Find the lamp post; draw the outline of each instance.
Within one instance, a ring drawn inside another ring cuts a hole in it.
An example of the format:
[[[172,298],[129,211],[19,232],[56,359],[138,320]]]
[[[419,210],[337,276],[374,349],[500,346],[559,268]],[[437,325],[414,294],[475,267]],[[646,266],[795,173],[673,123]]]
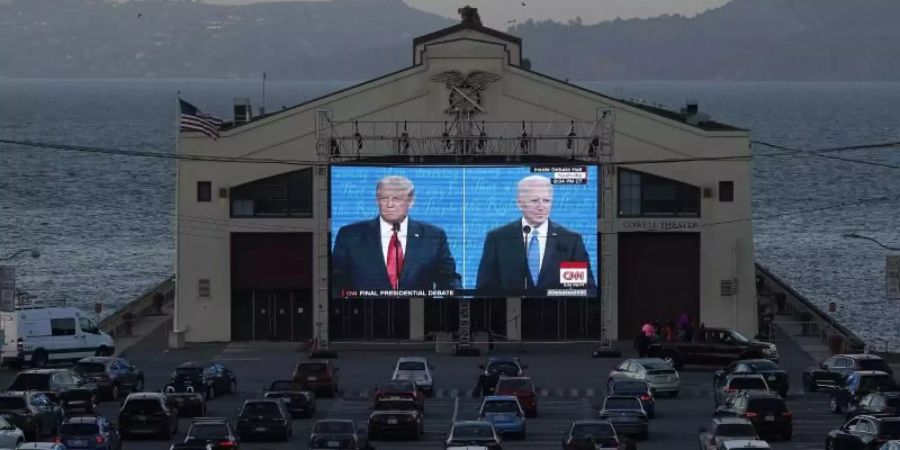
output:
[[[29,252],[32,258],[40,258],[40,252],[35,249],[23,249],[16,252],[9,256],[5,257],[0,257],[0,261],[6,261],[11,260],[17,257],[22,254]]]
[[[868,236],[862,235],[855,233],[846,233],[841,236],[847,238],[868,240],[876,244],[885,249],[893,251],[900,251],[900,247],[895,247],[889,246],[875,239]]]

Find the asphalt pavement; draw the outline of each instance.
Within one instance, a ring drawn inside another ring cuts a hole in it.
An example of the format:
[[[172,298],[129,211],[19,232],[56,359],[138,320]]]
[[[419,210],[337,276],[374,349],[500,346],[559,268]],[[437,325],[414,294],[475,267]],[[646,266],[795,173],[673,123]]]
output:
[[[480,399],[472,396],[483,357],[456,357],[425,350],[423,346],[399,343],[367,346],[341,351],[335,362],[340,369],[339,392],[335,399],[318,398],[318,412],[314,418],[294,420],[294,437],[288,442],[242,443],[243,449],[306,449],[308,432],[317,418],[350,418],[365,427],[370,410],[372,394],[379,383],[389,377],[399,356],[425,356],[434,367],[435,395],[426,401],[425,436],[418,442],[373,442],[375,449],[439,449],[455,411],[460,419],[474,418]],[[529,366],[526,372],[533,380],[539,396],[539,417],[527,419],[527,436],[525,440],[505,440],[503,449],[559,449],[561,440],[573,420],[592,417],[593,408],[602,398],[608,373],[620,360],[591,358],[591,344],[523,344],[495,352],[516,355]],[[144,370],[147,390],[160,390],[176,366],[185,361],[219,361],[234,370],[238,378],[238,394],[217,397],[208,404],[208,415],[233,417],[245,399],[258,397],[270,381],[289,378],[295,365],[309,356],[297,343],[240,343],[193,345],[183,350],[167,350],[165,332],[161,329],[120,355]],[[658,398],[656,418],[650,421],[650,440],[638,442],[638,449],[698,449],[698,428],[709,423],[713,409],[712,379],[714,368],[688,368],[681,371],[682,389],[678,398]],[[827,408],[827,394],[801,392],[800,381],[802,370],[813,362],[799,348],[787,342],[778,344],[783,357],[782,366],[791,373],[791,391],[787,404],[794,414],[794,436],[791,442],[772,442],[774,449],[823,449],[826,433],[843,423],[842,416],[831,414]],[[170,443],[158,440],[140,440],[125,442],[125,450],[168,450]],[[108,402],[101,405],[101,412],[116,421],[119,404]],[[192,419],[182,418],[176,440],[183,439]],[[3,368],[0,383],[7,385],[16,372]]]

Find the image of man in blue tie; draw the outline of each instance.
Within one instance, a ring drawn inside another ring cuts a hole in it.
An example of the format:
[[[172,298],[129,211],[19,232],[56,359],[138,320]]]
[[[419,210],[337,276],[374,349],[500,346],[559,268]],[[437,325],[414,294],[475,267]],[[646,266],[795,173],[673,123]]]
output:
[[[588,262],[586,288],[593,289],[595,285],[587,254],[582,236],[549,219],[553,203],[553,186],[549,178],[539,175],[532,175],[523,178],[518,182],[516,192],[516,205],[522,214],[521,218],[492,230],[487,234],[476,280],[476,290],[491,292],[501,291],[510,295],[517,291],[543,290],[561,288],[559,270],[561,262]],[[533,295],[543,295],[536,291]]]

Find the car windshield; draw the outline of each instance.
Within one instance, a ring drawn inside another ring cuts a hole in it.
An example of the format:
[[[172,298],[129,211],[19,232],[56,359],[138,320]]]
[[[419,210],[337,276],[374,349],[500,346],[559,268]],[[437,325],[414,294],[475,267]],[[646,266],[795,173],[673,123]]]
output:
[[[399,363],[397,369],[407,371],[423,371],[427,369],[424,363],[420,361],[405,361]]]
[[[891,369],[885,361],[881,359],[860,359],[858,363],[860,370],[875,370],[887,372],[891,372]]]
[[[768,388],[765,382],[762,378],[754,377],[741,377],[737,378],[733,378],[729,384],[730,389],[745,390],[764,390]]]
[[[276,381],[271,383],[270,388],[271,390],[288,391],[302,390],[302,386],[292,381]]]
[[[0,397],[0,410],[26,409],[26,404],[25,399],[21,397]]]
[[[516,363],[512,362],[494,362],[489,366],[488,370],[490,373],[511,376],[515,376],[519,374],[519,367]]]
[[[887,375],[875,375],[873,376],[867,376],[861,377],[859,384],[861,389],[877,389],[875,388],[894,386],[895,382],[891,376]]]
[[[659,370],[670,370],[674,368],[670,365],[663,360],[639,360],[638,363],[642,366],[648,371]]]
[[[456,440],[462,440],[476,438],[493,438],[493,433],[491,427],[487,425],[466,424],[453,427],[452,438]]]
[[[486,401],[482,408],[482,413],[515,413],[519,411],[519,408],[517,402],[504,400],[493,400],[491,401]]]
[[[76,373],[82,374],[86,374],[101,373],[105,372],[106,368],[105,364],[97,362],[79,362],[74,365],[72,370]]]
[[[188,439],[199,439],[203,440],[214,439],[221,439],[229,435],[226,425],[221,423],[210,423],[208,424],[199,424],[192,426],[188,434]]]
[[[325,373],[327,370],[327,365],[322,363],[305,363],[297,366],[297,372],[302,373],[308,374],[312,374]]]
[[[270,417],[278,417],[282,415],[276,403],[272,402],[252,402],[245,405],[241,413],[241,417],[253,417],[257,416]]]
[[[734,341],[746,343],[751,341],[738,332],[734,330],[730,330],[729,329],[728,334]]]
[[[620,393],[645,393],[647,390],[647,384],[643,382],[637,381],[618,381],[614,383],[614,391]]]
[[[607,398],[604,405],[604,409],[611,410],[641,410],[640,401],[636,398]]]
[[[386,401],[379,401],[375,406],[375,410],[382,411],[387,411],[391,410],[400,411],[408,411],[417,410],[415,402],[411,401],[398,401],[388,400]]]
[[[889,439],[900,439],[900,421],[893,420],[891,421],[883,421],[880,430],[880,434]]]
[[[19,391],[34,390],[49,390],[49,384],[50,374],[20,373],[9,387],[9,390]]]
[[[745,437],[756,436],[756,432],[754,426],[748,423],[746,424],[721,424],[716,427],[716,436],[741,437]]]
[[[786,412],[787,408],[785,403],[783,400],[776,398],[759,398],[755,399],[751,398],[748,403],[748,410],[760,413],[774,413],[778,414]]]
[[[354,427],[352,423],[348,422],[329,421],[327,422],[321,422],[317,423],[314,429],[314,433],[319,434],[354,434]]]
[[[755,361],[747,363],[747,365],[754,370],[759,371],[765,371],[780,370],[779,366],[775,363],[771,361],[765,360],[758,360],[760,361]]]
[[[88,435],[95,435],[99,433],[99,429],[97,423],[66,423],[61,426],[60,434],[65,435],[83,436]]]
[[[572,430],[572,437],[579,438],[583,438],[589,435],[595,437],[601,437],[612,436],[615,434],[612,428],[609,424],[601,423],[597,423],[593,424],[576,424]]]
[[[498,384],[498,390],[515,390],[517,391],[522,390],[529,391],[534,390],[530,379],[501,379]]]
[[[141,414],[151,413],[160,411],[162,408],[160,402],[156,399],[133,399],[131,400],[127,400],[123,408],[123,412],[133,412]]]
[[[403,381],[399,380],[394,381],[383,382],[379,388],[379,391],[386,392],[410,392],[415,391],[415,386],[413,382],[406,380]]]

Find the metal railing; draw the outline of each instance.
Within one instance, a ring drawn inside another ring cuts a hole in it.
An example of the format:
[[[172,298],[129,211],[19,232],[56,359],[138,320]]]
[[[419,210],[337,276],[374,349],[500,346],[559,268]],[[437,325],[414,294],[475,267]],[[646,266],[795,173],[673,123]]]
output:
[[[173,275],[115,311],[101,320],[100,329],[114,337],[125,336],[129,335],[135,323],[145,317],[158,313],[161,306],[174,301],[175,291],[175,276]]]

